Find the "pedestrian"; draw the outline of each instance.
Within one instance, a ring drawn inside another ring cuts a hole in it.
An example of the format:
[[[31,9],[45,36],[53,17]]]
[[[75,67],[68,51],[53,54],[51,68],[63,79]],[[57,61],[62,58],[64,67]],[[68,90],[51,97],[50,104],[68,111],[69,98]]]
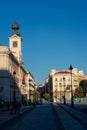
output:
[[[40,104],[42,104],[42,99],[40,99]]]
[[[18,103],[16,101],[14,104],[14,109],[15,115],[17,113],[18,105]]]
[[[18,114],[20,114],[21,107],[21,103],[18,103]]]

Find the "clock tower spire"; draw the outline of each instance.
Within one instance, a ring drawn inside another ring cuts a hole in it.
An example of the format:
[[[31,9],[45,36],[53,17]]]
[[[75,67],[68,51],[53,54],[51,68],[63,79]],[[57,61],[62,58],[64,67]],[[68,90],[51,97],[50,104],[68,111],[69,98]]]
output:
[[[9,45],[10,49],[15,57],[16,57],[19,63],[22,63],[22,37],[20,33],[20,28],[18,24],[19,23],[15,23],[13,24],[12,25],[12,34],[9,38]]]

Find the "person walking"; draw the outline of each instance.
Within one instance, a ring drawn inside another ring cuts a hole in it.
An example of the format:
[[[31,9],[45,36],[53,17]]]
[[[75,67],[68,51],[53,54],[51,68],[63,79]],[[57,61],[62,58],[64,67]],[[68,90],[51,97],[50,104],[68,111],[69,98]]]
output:
[[[18,107],[18,103],[16,102],[15,101],[14,108],[14,112],[16,115]]]
[[[18,114],[20,114],[21,107],[21,103],[18,103]]]

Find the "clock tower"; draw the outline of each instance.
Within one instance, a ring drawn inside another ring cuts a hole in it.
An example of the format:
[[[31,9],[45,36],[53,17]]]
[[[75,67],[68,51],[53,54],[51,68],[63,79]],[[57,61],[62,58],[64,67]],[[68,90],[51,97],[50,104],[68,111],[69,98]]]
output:
[[[22,63],[22,37],[19,30],[20,30],[20,28],[18,24],[16,23],[15,22],[12,26],[12,34],[9,38],[9,45],[10,49],[15,57],[16,57],[19,63]]]

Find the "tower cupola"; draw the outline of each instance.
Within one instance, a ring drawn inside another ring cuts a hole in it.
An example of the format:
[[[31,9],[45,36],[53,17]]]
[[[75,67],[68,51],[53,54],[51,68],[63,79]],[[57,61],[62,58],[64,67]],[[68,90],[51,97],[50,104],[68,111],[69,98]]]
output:
[[[19,30],[20,27],[19,27],[18,23],[14,23],[13,25],[12,23],[12,29],[15,30]]]
[[[20,34],[19,29],[20,31],[20,28],[17,22],[16,22],[12,24],[12,28],[13,34]]]
[[[19,23],[14,22],[16,23],[13,23],[11,28],[12,30],[12,34],[9,38],[9,45],[10,49],[14,55],[21,64],[22,60],[22,37],[19,31],[20,29],[19,25],[17,24]]]

